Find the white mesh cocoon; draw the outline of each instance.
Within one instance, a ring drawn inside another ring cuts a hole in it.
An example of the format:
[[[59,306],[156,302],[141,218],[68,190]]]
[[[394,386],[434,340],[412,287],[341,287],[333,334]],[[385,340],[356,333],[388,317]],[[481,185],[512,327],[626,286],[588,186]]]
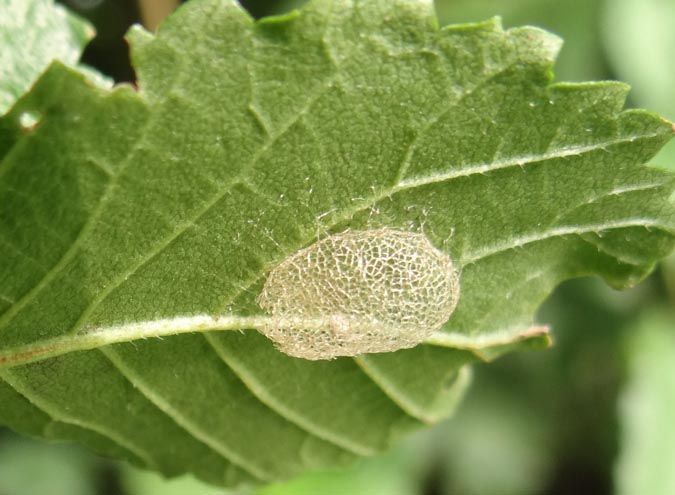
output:
[[[449,256],[434,247],[424,235],[385,228],[367,231],[349,231],[328,237],[290,256],[271,271],[258,299],[260,306],[271,315],[269,323],[259,330],[274,342],[279,350],[291,356],[314,360],[410,348],[424,341],[450,317],[459,299],[459,276]]]

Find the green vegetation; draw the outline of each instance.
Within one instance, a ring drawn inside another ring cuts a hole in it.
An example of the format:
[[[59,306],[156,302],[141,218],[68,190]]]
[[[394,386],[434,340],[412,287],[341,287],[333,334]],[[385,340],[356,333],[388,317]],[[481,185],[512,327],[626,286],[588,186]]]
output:
[[[331,471],[400,443],[402,437],[449,417],[468,388],[470,364],[492,361],[503,354],[550,346],[549,321],[564,322],[579,307],[550,304],[551,320],[535,312],[559,284],[570,279],[598,275],[614,288],[629,288],[644,279],[675,246],[675,210],[672,173],[646,165],[672,137],[674,124],[652,112],[622,109],[629,88],[620,82],[553,83],[553,64],[562,40],[543,29],[526,27],[503,29],[499,20],[439,27],[432,4],[421,0],[314,1],[292,13],[256,21],[232,0],[192,0],[167,19],[155,35],[135,26],[128,34],[138,87],[123,84],[110,88],[104,77],[74,63],[90,28],[48,1],[35,1],[33,10],[0,29],[0,38],[45,40],[48,33],[58,40],[34,45],[5,42],[0,49],[1,75],[0,175],[0,423],[23,434],[79,443],[98,453],[170,476],[190,475],[217,486],[243,490],[313,471],[308,477],[262,490],[267,495],[289,493],[358,493],[389,485],[389,493],[414,494],[423,470],[413,453],[440,471],[436,484],[459,493],[537,493],[554,464],[538,455],[553,439],[554,415],[524,413],[524,405],[538,400],[509,398],[506,390],[526,391],[506,360],[480,368],[466,408],[473,413],[436,428],[455,445],[432,446],[431,433],[406,440],[407,447],[373,463],[361,460],[348,471]],[[288,357],[256,331],[230,332],[266,315],[256,301],[270,269],[319,238],[345,231],[384,228],[423,233],[435,247],[450,256],[460,271],[461,300],[452,316],[429,342],[409,350],[314,362]],[[617,480],[627,494],[649,478],[644,460],[668,448],[635,438],[654,438],[627,405],[622,437],[634,447],[622,454]],[[624,398],[645,394],[655,415],[668,408],[644,382],[668,364],[667,343],[651,369],[649,336],[628,351],[633,380]],[[590,310],[567,324],[574,341],[559,337],[567,354],[593,348],[594,359],[619,347],[620,333],[595,343],[578,328],[593,330],[593,302],[602,289],[578,285]],[[535,393],[542,405],[556,394],[566,398],[563,374],[550,370],[537,387],[560,387]],[[485,373],[493,366],[515,380],[500,385]],[[25,3],[0,0],[0,12],[15,14]],[[475,460],[484,458],[495,477],[482,477]],[[618,378],[611,378],[606,402],[609,415]],[[617,323],[630,317],[597,304]],[[584,63],[568,62],[570,73],[583,74]],[[654,289],[654,305],[663,305],[664,289]],[[440,5],[439,12],[449,17],[454,7]],[[611,462],[611,445],[599,462]],[[635,59],[620,70],[637,71]]]

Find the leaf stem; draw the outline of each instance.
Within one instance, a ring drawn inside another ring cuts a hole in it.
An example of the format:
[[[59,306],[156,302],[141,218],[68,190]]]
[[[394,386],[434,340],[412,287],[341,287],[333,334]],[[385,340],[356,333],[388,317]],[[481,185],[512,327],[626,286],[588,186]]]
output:
[[[109,345],[151,338],[158,338],[188,333],[199,333],[217,331],[228,331],[259,330],[272,324],[292,327],[296,329],[309,331],[327,327],[334,322],[333,316],[313,317],[278,317],[266,315],[248,316],[226,315],[217,316],[198,315],[140,322],[108,327],[96,327],[74,334],[70,334],[0,351],[0,369],[20,366],[74,352],[90,350]],[[512,344],[519,341],[541,337],[550,343],[547,326],[535,326],[519,331],[505,331],[488,338],[477,337],[439,330],[426,340],[424,344],[471,351],[477,354],[484,349]]]
[[[46,340],[40,342],[17,347],[7,351],[0,352],[0,368],[22,365],[71,352],[89,350],[108,345],[149,338],[155,338],[186,333],[217,331],[256,329],[270,323],[272,317],[264,316],[215,316],[200,315],[193,316],[133,323],[110,327],[94,328],[78,333]]]

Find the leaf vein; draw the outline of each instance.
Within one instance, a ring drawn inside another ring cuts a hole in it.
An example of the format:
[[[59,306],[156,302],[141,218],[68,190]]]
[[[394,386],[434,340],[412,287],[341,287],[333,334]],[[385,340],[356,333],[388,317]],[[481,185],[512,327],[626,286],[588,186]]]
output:
[[[19,385],[17,380],[13,379],[9,370],[3,370],[0,373],[0,378],[17,392],[24,397],[34,406],[45,413],[53,420],[72,425],[97,433],[105,437],[122,448],[129,451],[145,462],[148,467],[157,470],[158,466],[154,459],[149,453],[123,438],[119,435],[99,426],[90,424],[86,421],[82,421],[76,418],[68,417],[57,411],[55,411],[41,399],[34,394],[29,392]]]
[[[361,455],[373,455],[376,451],[368,446],[356,442],[352,439],[346,439],[339,436],[319,425],[314,423],[308,418],[285,406],[265,391],[265,386],[257,381],[254,376],[247,373],[243,366],[235,363],[221,347],[213,335],[203,334],[203,336],[208,342],[215,353],[223,363],[229,367],[250,392],[254,396],[262,403],[276,414],[310,434],[353,453]]]
[[[559,226],[542,233],[524,235],[512,238],[505,242],[497,244],[484,248],[476,250],[462,259],[464,265],[473,264],[488,257],[507,251],[519,248],[537,242],[546,240],[557,237],[564,237],[572,235],[580,235],[618,229],[637,227],[641,227],[649,230],[650,228],[663,229],[667,228],[657,219],[647,218],[627,218],[609,223],[599,224],[579,225]]]
[[[253,476],[263,481],[270,481],[274,479],[273,475],[254,465],[220,441],[211,436],[178,412],[170,402],[156,393],[130,368],[125,365],[115,350],[108,347],[99,349],[125,378],[131,382],[146,398],[173,421],[197,440],[215,451],[231,463],[236,465]]]

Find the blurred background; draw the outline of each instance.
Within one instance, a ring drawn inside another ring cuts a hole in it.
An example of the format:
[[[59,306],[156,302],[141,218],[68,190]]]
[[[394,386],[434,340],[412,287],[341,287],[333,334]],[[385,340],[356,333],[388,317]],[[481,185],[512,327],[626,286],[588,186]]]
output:
[[[432,429],[410,438],[385,455],[362,460],[346,471],[312,473],[286,483],[267,487],[254,495],[675,495],[675,257],[670,258],[646,281],[630,291],[616,292],[594,279],[572,281],[560,287],[539,312],[538,321],[551,324],[556,344],[551,350],[509,355],[491,364],[474,367],[473,386],[454,417]],[[576,81],[619,78],[633,86],[627,105],[649,108],[675,121],[675,0],[436,0],[440,24],[478,21],[500,14],[506,27],[536,24],[565,38],[565,44],[556,67],[556,80]],[[0,429],[0,495],[198,495],[233,494],[201,484],[189,477],[169,481],[121,463],[100,458],[76,446],[47,444]],[[181,2],[174,0],[60,0],[67,6],[95,24],[98,34],[85,51],[83,61],[119,81],[134,81],[123,36],[131,23],[141,23],[152,30]],[[305,2],[296,0],[249,0],[241,2],[256,17],[285,12]],[[654,166],[675,168],[675,140],[653,160]]]

